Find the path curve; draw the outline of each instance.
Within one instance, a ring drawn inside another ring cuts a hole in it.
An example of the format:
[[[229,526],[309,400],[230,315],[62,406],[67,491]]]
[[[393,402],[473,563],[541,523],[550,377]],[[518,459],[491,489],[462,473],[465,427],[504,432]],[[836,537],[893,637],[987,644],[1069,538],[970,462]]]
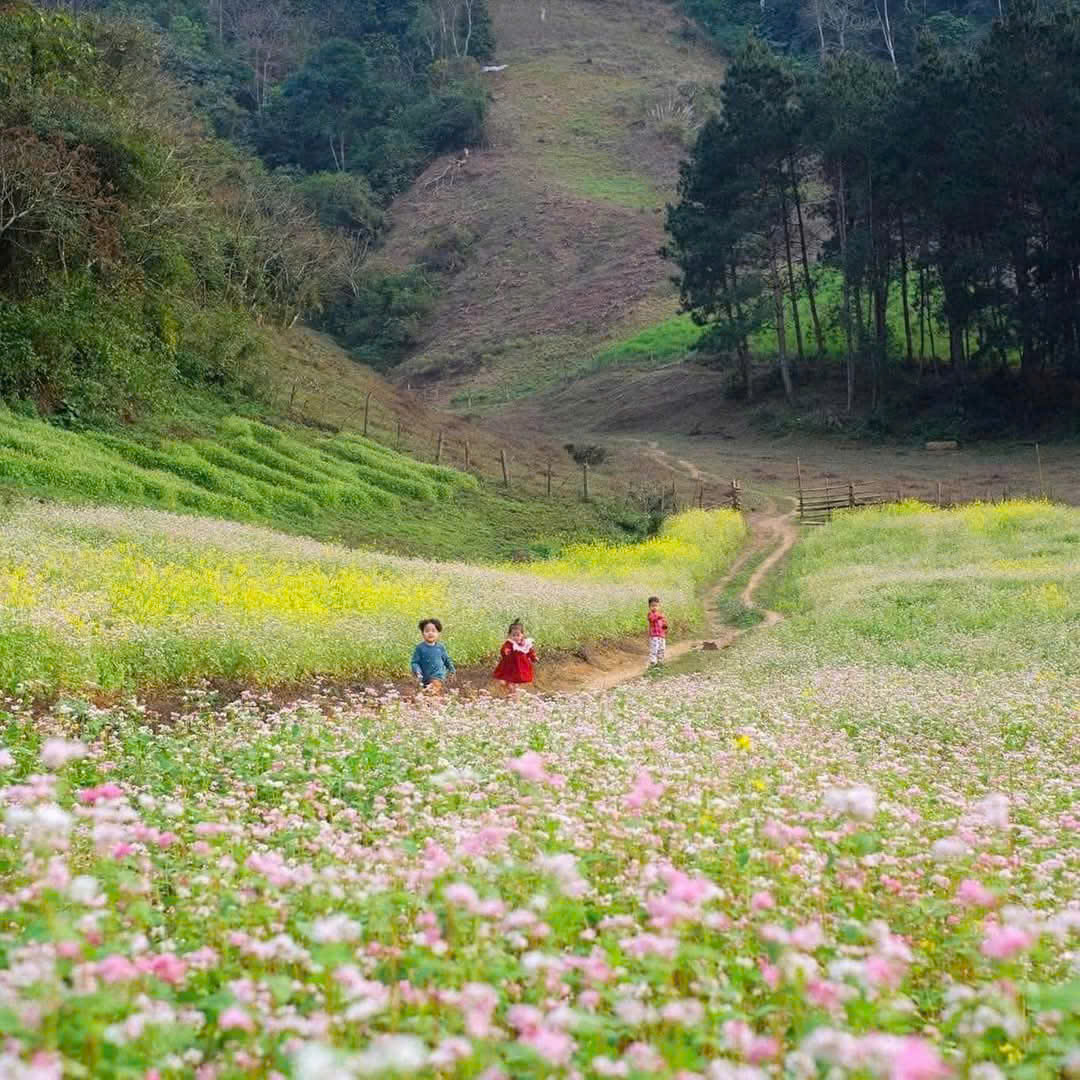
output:
[[[738,628],[720,624],[715,610],[716,600],[751,559],[770,548],[769,553],[756,569],[739,595],[740,603],[749,610],[761,611],[763,619],[755,629],[772,627],[784,619],[779,612],[759,607],[755,595],[773,570],[797,542],[799,534],[794,521],[795,500],[791,498],[792,510],[782,512],[773,498],[761,492],[754,492],[765,497],[766,503],[762,510],[755,512],[751,524],[751,541],[720,580],[710,587],[705,599],[707,637],[670,644],[666,650],[669,661],[705,647],[726,648],[747,632],[747,628]],[[542,690],[547,693],[570,689],[578,692],[610,689],[642,676],[649,669],[646,658],[610,669],[591,673],[584,681],[576,680],[573,686],[559,687],[557,679]],[[693,479],[706,481],[714,479],[689,462],[676,458],[674,464],[683,468]],[[670,467],[668,455],[654,443],[649,443],[648,452],[654,460]]]

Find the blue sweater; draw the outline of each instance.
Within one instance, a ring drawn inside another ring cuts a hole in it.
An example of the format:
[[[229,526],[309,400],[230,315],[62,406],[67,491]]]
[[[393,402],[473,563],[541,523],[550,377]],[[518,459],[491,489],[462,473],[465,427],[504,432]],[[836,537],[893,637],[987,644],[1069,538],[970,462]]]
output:
[[[435,679],[444,680],[447,676],[455,671],[454,665],[448,654],[444,645],[440,641],[430,645],[425,642],[417,644],[412,655],[411,666],[413,673],[422,679],[425,686]]]

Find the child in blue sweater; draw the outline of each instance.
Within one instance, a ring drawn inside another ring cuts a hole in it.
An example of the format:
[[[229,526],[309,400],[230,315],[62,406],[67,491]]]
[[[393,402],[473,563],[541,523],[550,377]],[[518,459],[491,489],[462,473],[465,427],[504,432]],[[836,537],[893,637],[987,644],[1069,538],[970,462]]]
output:
[[[435,694],[441,693],[445,680],[455,671],[455,667],[444,646],[439,640],[442,629],[442,623],[434,617],[420,620],[419,627],[423,640],[415,647],[411,661],[411,669],[424,688]]]

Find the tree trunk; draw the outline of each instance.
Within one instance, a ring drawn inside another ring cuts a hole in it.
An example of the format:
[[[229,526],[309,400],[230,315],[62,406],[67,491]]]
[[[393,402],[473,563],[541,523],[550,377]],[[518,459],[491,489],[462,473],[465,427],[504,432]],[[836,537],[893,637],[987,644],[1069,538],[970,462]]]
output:
[[[922,378],[925,362],[926,328],[926,297],[925,272],[924,267],[919,267],[919,293],[918,297],[919,307],[919,331],[920,337],[919,360],[919,374]]]
[[[913,367],[913,339],[909,305],[908,278],[908,265],[903,211],[899,215],[899,230],[901,273],[901,293],[908,365]]]
[[[846,412],[849,416],[853,410],[855,383],[855,351],[853,347],[851,317],[850,270],[848,259],[848,245],[846,192],[843,166],[838,164],[836,184],[837,218],[842,268],[842,302],[843,306],[842,319],[845,342],[846,392]]]
[[[796,338],[797,352],[801,366],[805,361],[805,355],[803,343],[796,285],[793,267],[789,211],[783,182],[778,183],[783,221],[783,229],[785,256],[791,305]]]
[[[771,257],[770,262],[771,281],[773,290],[779,366],[786,399],[789,406],[794,406],[794,395],[786,344],[786,332],[784,310],[784,293],[775,259]]]
[[[799,235],[801,259],[805,284],[814,331],[819,362],[824,366],[825,360],[825,349],[823,333],[817,308],[814,285],[810,269],[798,181],[792,156],[789,160],[793,197],[796,213]]]
[[[735,297],[734,308],[737,322],[736,339],[736,353],[740,371],[744,380],[746,402],[750,404],[753,400],[752,369],[752,360],[747,339],[742,330],[744,324],[742,306],[738,298],[737,289],[737,272],[734,263],[730,266],[731,278],[731,292]]]
[[[887,327],[888,277],[881,273],[874,285],[873,296],[875,334],[871,410],[876,413],[880,405],[881,395],[882,375],[887,363]]]

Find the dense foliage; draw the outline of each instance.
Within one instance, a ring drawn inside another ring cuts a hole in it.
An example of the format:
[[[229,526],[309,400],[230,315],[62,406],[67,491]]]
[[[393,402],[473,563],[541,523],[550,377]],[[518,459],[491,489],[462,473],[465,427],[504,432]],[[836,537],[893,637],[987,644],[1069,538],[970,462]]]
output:
[[[1020,0],[971,53],[943,50],[927,39],[916,66],[909,71],[850,50],[829,56],[821,66],[798,65],[753,39],[735,56],[723,90],[723,114],[709,119],[682,174],[679,204],[668,212],[671,252],[680,265],[684,305],[712,329],[712,343],[736,362],[749,397],[751,337],[766,323],[775,327],[781,374],[789,397],[794,395],[790,359],[825,361],[829,326],[842,330],[849,411],[861,384],[872,410],[885,404],[898,369],[939,371],[941,357],[963,394],[979,375],[994,380],[999,400],[1022,378],[1024,404],[1031,413],[1069,403],[1061,388],[1080,377],[1080,141],[1080,19],[1072,12],[1044,14]],[[825,267],[834,267],[843,281],[827,302],[819,289]]]
[[[216,393],[249,396],[260,392],[258,321],[321,320],[373,363],[392,363],[413,340],[435,287],[421,270],[388,277],[368,269],[366,258],[381,237],[384,201],[414,176],[435,153],[479,137],[485,104],[471,57],[491,52],[490,24],[483,3],[459,4],[444,41],[421,5],[373,4],[364,19],[346,5],[279,10],[272,5],[114,3],[81,5],[78,15],[14,3],[0,12],[0,350],[0,399],[29,401],[40,411],[76,423],[156,408],[181,384],[213,387]]]
[[[910,64],[916,56],[920,39],[929,36],[948,48],[971,43],[986,33],[992,19],[1000,14],[1003,6],[991,0],[932,0],[917,5],[885,0],[698,0],[683,0],[684,11],[722,48],[735,51],[754,33],[781,53],[826,55],[853,49],[884,59],[895,56],[899,64]]]

